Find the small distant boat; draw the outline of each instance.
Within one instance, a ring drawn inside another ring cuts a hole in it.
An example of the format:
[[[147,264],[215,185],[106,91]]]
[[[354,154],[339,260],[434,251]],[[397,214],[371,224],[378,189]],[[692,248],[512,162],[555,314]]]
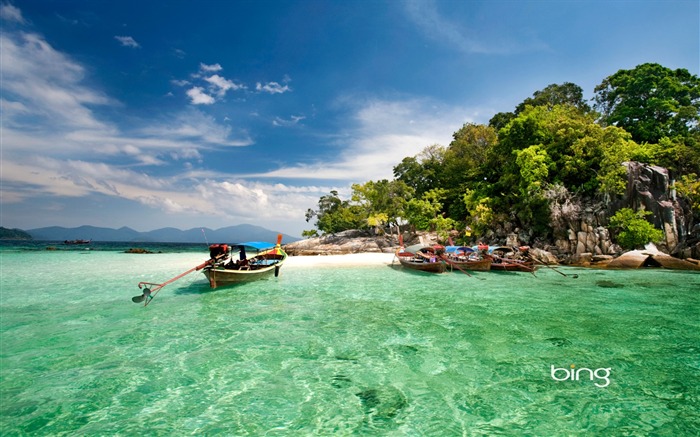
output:
[[[258,280],[271,275],[278,276],[281,267],[288,256],[281,247],[282,236],[280,233],[276,244],[261,242],[249,242],[232,245],[230,248],[225,244],[210,245],[210,263],[202,269],[210,284],[211,288]],[[229,257],[229,252],[233,253],[236,248],[238,252],[238,259],[234,261],[233,256]],[[254,256],[248,258],[248,253],[256,252]]]
[[[445,247],[439,245],[433,246],[414,245],[407,248],[400,246],[395,255],[398,259],[401,265],[407,268],[414,270],[435,273],[442,273],[446,271],[446,265],[441,257]]]
[[[91,239],[89,240],[81,239],[78,239],[74,240],[64,240],[64,244],[69,245],[84,245],[89,244],[91,243]]]

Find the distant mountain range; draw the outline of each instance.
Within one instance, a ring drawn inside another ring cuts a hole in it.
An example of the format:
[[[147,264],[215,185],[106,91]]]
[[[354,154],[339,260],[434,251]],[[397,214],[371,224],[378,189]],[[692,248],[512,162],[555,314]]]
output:
[[[207,228],[194,228],[187,230],[182,230],[174,228],[163,228],[145,232],[140,232],[128,227],[123,227],[118,229],[90,226],[82,226],[74,228],[67,228],[57,226],[25,230],[33,239],[54,241],[75,240],[81,239],[99,241],[154,242],[201,243],[207,241],[211,243],[230,243],[253,241],[275,242],[279,233],[262,227],[248,224],[243,224],[214,230]],[[283,244],[290,243],[301,239],[283,234]]]

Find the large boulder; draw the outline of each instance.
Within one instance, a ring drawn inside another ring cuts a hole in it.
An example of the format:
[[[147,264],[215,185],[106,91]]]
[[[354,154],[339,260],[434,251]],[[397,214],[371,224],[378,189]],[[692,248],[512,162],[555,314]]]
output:
[[[356,253],[392,253],[398,245],[395,237],[385,236],[376,236],[367,231],[355,230],[349,230],[341,232],[299,241],[285,245],[284,249],[290,256],[307,255],[336,255]]]
[[[635,211],[642,210],[650,211],[652,213],[649,217],[655,227],[664,231],[665,245],[671,253],[679,243],[679,227],[683,228],[683,211],[675,200],[669,188],[671,183],[667,168],[643,164],[636,162],[627,162],[628,176],[628,181],[625,196],[627,205]]]
[[[700,271],[700,265],[684,260],[676,258],[661,252],[651,245],[644,250],[636,250],[627,252],[607,263],[607,268],[634,269],[645,267],[661,267],[674,270],[689,270]]]

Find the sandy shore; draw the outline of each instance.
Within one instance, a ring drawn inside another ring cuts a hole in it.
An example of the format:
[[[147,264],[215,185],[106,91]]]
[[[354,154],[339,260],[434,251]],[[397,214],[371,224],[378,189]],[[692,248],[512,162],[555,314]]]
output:
[[[386,265],[391,264],[394,257],[394,253],[355,253],[357,254],[333,255],[301,256],[289,256],[285,262],[285,266],[294,267],[308,267],[331,266],[352,266],[375,265]]]

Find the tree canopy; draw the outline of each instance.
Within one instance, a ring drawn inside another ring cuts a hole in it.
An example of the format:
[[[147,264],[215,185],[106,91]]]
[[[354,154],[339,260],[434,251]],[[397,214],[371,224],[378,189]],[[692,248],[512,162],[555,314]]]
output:
[[[595,88],[596,109],[600,111],[602,122],[622,128],[629,132],[634,140],[638,142],[658,143],[662,138],[686,137],[693,132],[697,132],[700,120],[700,79],[696,76],[692,75],[685,69],[672,70],[655,63],[647,63],[638,66],[631,70],[620,70],[607,78]]]

